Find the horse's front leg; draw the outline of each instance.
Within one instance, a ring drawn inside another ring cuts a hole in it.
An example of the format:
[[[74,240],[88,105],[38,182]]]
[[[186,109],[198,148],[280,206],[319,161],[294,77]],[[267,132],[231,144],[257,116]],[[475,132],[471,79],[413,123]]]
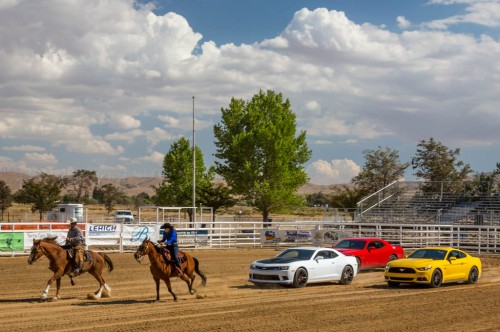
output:
[[[63,270],[59,269],[54,273],[54,274],[47,282],[47,284],[45,290],[43,291],[41,296],[41,300],[45,300],[47,299],[49,290],[53,282],[57,280],[57,292],[56,296],[60,295],[58,294],[60,286],[60,279],[62,276],[64,272]]]
[[[160,279],[156,279],[155,277],[154,281],[155,279],[156,289],[156,298],[155,302],[159,302],[160,300]]]
[[[56,296],[52,299],[54,300],[58,300],[60,298],[59,294],[60,292],[61,278],[57,278],[56,281]]]

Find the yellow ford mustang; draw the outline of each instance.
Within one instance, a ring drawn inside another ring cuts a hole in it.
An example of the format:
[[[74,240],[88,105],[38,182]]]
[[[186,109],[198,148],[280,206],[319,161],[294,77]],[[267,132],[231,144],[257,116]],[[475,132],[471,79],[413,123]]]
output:
[[[393,260],[386,265],[384,274],[385,280],[389,286],[397,286],[401,283],[408,283],[427,284],[431,287],[439,287],[442,283],[459,282],[465,281],[470,284],[476,284],[481,274],[481,262],[479,258],[474,257],[459,249],[448,247],[430,247],[415,250],[406,259]]]

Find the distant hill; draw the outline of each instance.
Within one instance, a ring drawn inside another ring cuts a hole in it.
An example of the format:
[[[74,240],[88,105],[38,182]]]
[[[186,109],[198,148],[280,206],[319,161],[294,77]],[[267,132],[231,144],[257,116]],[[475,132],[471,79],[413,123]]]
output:
[[[136,195],[142,192],[146,192],[147,194],[152,195],[155,193],[153,186],[158,186],[161,182],[161,177],[126,177],[124,178],[99,178],[99,184],[103,185],[111,183],[115,186],[121,188],[128,196]],[[11,172],[0,172],[0,180],[2,180],[11,188],[12,192],[15,192],[21,188],[22,184],[22,179],[28,179],[29,175],[21,173]],[[303,195],[321,192],[326,194],[332,192],[332,185],[328,185],[306,184],[299,189],[298,194]]]

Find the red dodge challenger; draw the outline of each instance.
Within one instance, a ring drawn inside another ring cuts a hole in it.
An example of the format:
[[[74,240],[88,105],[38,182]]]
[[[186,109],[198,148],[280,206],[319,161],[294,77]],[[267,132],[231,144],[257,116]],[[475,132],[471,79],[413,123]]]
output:
[[[399,245],[392,244],[387,241],[380,238],[347,238],[340,241],[332,247],[348,256],[355,256],[357,259],[359,269],[366,269],[386,266],[387,262],[405,257],[403,248]]]

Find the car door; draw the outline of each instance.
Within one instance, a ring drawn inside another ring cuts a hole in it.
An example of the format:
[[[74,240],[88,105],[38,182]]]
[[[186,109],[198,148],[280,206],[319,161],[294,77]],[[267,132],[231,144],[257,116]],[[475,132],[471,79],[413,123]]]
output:
[[[464,270],[465,259],[460,258],[460,252],[457,250],[451,250],[448,254],[446,258],[446,262],[444,263],[446,267],[445,271],[446,271],[443,277],[443,281],[446,282],[446,281],[463,280],[464,279],[462,270]]]
[[[389,259],[392,253],[392,248],[381,241],[375,240],[377,241],[371,241],[368,245],[367,249],[371,248],[370,249],[367,256],[368,256],[369,264],[368,266],[373,267],[378,267],[385,266]]]
[[[319,250],[316,254],[312,263],[312,267],[311,271],[313,271],[313,277],[315,281],[337,280],[336,275],[340,274],[337,269],[335,258],[337,256],[333,251],[327,250]]]

